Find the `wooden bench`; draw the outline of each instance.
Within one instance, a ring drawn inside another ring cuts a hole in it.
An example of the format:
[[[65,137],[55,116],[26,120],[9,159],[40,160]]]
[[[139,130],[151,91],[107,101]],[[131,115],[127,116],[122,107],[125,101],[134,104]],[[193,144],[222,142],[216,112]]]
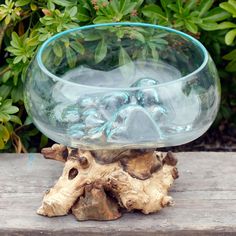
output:
[[[236,235],[236,153],[193,152],[177,153],[176,155],[179,161],[178,166],[180,177],[175,183],[170,194],[175,200],[175,207],[164,208],[161,212],[149,215],[145,215],[138,213],[130,213],[115,221],[105,222],[91,221],[79,222],[71,215],[61,217],[49,218],[40,216],[36,214],[36,210],[40,206],[44,191],[53,185],[60,175],[63,167],[62,163],[46,160],[39,154],[0,154],[0,235],[30,235],[34,236],[43,235],[54,235],[58,236],[71,235],[80,235],[84,236],[91,235],[110,235],[114,236],[123,235],[128,236],[133,235],[137,236],[142,235],[192,235]]]

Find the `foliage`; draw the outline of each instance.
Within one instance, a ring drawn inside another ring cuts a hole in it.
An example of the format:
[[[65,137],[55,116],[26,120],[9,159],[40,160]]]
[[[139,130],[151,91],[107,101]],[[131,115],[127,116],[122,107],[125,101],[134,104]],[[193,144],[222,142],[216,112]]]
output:
[[[222,103],[218,120],[227,119],[236,123],[235,109],[236,105],[236,97],[235,93],[236,87],[236,39],[236,0],[221,1],[207,0],[176,0],[162,0],[158,1],[152,0],[47,0],[4,0],[0,0],[0,100],[0,149],[12,151],[14,146],[16,152],[27,151],[35,151],[47,144],[47,138],[39,133],[25,112],[22,92],[24,79],[24,75],[31,60],[34,56],[39,46],[48,38],[57,33],[70,28],[91,24],[126,21],[154,23],[175,28],[187,32],[201,41],[208,49],[217,65],[222,83]],[[95,59],[98,64],[106,56],[107,48],[104,38],[97,46],[95,53]],[[68,59],[74,50],[83,54],[83,48],[78,44],[65,45]],[[130,59],[125,51],[121,46],[119,58],[121,64]],[[141,33],[134,36],[141,41],[146,39]],[[149,48],[153,53],[153,57],[157,57],[152,43]],[[57,48],[56,53],[59,58],[61,51]],[[164,42],[159,38],[159,47]],[[119,32],[120,37],[126,32]],[[67,62],[73,65],[73,61]]]

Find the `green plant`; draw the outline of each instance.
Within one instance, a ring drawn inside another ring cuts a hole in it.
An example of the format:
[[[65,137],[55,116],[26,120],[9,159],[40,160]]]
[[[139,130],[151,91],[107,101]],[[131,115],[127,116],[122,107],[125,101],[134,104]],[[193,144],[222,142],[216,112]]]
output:
[[[236,103],[235,91],[236,87],[236,51],[235,47],[236,27],[236,0],[229,0],[224,2],[211,0],[176,0],[162,0],[158,1],[152,0],[56,0],[4,0],[0,0],[0,98],[0,149],[10,151],[35,151],[47,144],[48,140],[32,125],[31,119],[27,116],[24,106],[22,91],[24,80],[24,75],[31,60],[34,56],[39,46],[48,38],[57,33],[70,28],[96,23],[127,21],[144,22],[158,24],[175,28],[187,32],[200,40],[208,49],[217,65],[221,77],[222,87],[222,103],[218,120],[226,119],[236,123],[235,111]],[[85,49],[76,41],[64,42],[59,45],[54,45],[55,63],[60,63],[61,47],[65,47],[68,64],[72,66],[74,62],[70,58],[75,51],[83,55]],[[97,46],[95,60],[98,64],[106,55],[107,49],[106,40],[100,40]],[[151,52],[154,58],[158,58],[155,48],[165,44],[161,38],[154,38],[152,43],[140,53]],[[135,35],[130,32],[118,31],[116,37],[122,37],[126,34],[130,37],[136,37],[141,43],[145,38],[145,33],[141,32]],[[120,55],[119,59],[121,64],[130,59],[124,48],[120,46]],[[98,36],[92,34],[88,40],[97,40]]]

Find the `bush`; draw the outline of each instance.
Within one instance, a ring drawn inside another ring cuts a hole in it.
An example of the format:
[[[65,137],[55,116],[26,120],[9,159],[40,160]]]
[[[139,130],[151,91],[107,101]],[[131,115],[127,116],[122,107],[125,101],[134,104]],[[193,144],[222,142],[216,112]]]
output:
[[[3,151],[37,151],[48,143],[47,138],[38,131],[33,125],[31,119],[27,115],[24,106],[22,91],[23,90],[24,76],[28,65],[42,42],[57,33],[73,27],[106,22],[118,22],[122,21],[145,22],[172,27],[192,35],[198,39],[205,45],[212,56],[217,66],[221,78],[222,88],[222,102],[217,121],[219,122],[223,119],[236,123],[236,97],[235,93],[236,89],[236,47],[235,49],[236,25],[235,21],[236,15],[236,0],[229,0],[225,2],[210,0],[176,0],[161,0],[157,3],[153,0],[44,0],[5,0],[5,2],[0,0],[0,53],[1,57],[0,66],[0,148]]]

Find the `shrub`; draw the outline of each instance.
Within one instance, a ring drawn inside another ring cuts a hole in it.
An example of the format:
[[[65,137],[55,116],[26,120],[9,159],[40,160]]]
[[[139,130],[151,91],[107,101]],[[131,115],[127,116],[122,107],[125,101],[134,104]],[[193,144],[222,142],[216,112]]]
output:
[[[236,71],[236,51],[235,47],[236,27],[235,19],[236,15],[236,0],[228,0],[228,2],[223,2],[211,0],[176,0],[161,0],[157,3],[153,0],[47,0],[8,0],[0,1],[0,54],[1,58],[0,63],[0,148],[4,151],[36,151],[47,144],[47,138],[38,131],[33,125],[31,119],[27,115],[24,106],[22,91],[23,89],[24,75],[31,60],[34,57],[38,47],[48,38],[57,33],[70,28],[91,24],[110,22],[130,21],[137,22],[145,22],[172,27],[192,35],[201,41],[205,45],[212,56],[217,66],[221,78],[222,88],[222,102],[218,118],[218,122],[224,119],[236,123],[236,116],[235,112],[236,102],[236,81],[235,77]]]

